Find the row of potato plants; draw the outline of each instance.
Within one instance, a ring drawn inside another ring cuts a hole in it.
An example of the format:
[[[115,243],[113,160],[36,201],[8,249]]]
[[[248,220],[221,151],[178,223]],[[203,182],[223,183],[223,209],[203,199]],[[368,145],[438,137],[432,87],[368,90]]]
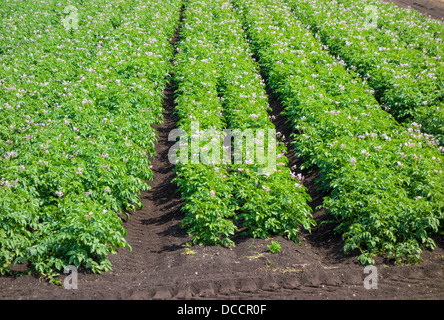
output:
[[[374,263],[374,257],[379,254],[392,258],[397,262],[420,261],[423,247],[434,248],[435,244],[432,238],[442,227],[444,203],[444,183],[442,155],[431,137],[420,132],[420,125],[415,123],[404,128],[389,114],[383,111],[365,83],[351,70],[347,70],[340,62],[329,54],[325,47],[293,14],[291,8],[279,0],[235,0],[236,8],[242,16],[255,53],[272,89],[282,102],[287,116],[295,133],[293,137],[296,150],[305,160],[304,168],[318,168],[320,189],[329,194],[324,200],[323,205],[332,216],[337,224],[335,230],[343,235],[345,252],[360,250],[359,261],[364,264]]]
[[[285,144],[272,139],[273,143],[268,146],[269,132],[274,126],[268,115],[269,106],[264,83],[260,75],[258,65],[252,58],[242,25],[230,2],[222,0],[206,1],[188,1],[185,5],[184,18],[175,60],[175,81],[177,89],[176,108],[179,118],[178,127],[191,136],[201,137],[198,149],[186,148],[190,159],[197,156],[200,163],[194,164],[187,163],[177,164],[175,170],[177,174],[176,182],[183,197],[185,215],[183,225],[193,237],[193,243],[233,246],[232,236],[241,229],[253,236],[262,238],[277,234],[298,242],[298,230],[300,225],[309,230],[314,223],[308,203],[310,198],[301,182],[302,177],[294,174],[288,167]],[[268,165],[258,163],[258,158],[248,154],[245,140],[242,149],[236,149],[230,137],[222,132],[226,129],[243,131],[250,130],[254,135],[256,144],[264,146],[264,155],[274,157],[277,166],[268,172],[262,172]],[[203,155],[207,152],[222,147],[221,141],[211,144],[212,139],[220,135],[229,138],[235,153],[223,162],[223,151],[215,163],[205,162]],[[264,137],[257,136],[257,130],[263,130]],[[199,129],[193,128],[193,123],[199,122]],[[234,156],[242,156],[241,161],[235,161]],[[188,140],[184,144],[190,146],[192,142]]]
[[[368,82],[381,106],[395,116],[398,121],[408,123],[415,122],[421,124],[424,132],[435,135],[440,142],[444,143],[444,109],[443,105],[444,95],[444,62],[441,55],[441,50],[413,50],[405,40],[396,32],[387,28],[372,27],[366,19],[365,3],[356,6],[357,2],[326,0],[308,0],[298,1],[288,0],[288,5],[292,7],[294,13],[328,48],[331,54],[340,57],[349,68],[354,70],[364,79]],[[374,3],[377,11],[381,7]],[[443,35],[438,34],[440,43]],[[436,47],[441,46],[437,43]]]
[[[11,264],[28,263],[29,270],[48,276],[52,281],[59,282],[56,277],[66,265],[84,266],[98,273],[112,269],[108,256],[120,247],[130,247],[125,239],[126,233],[119,215],[142,206],[139,193],[150,188],[146,182],[152,179],[150,165],[157,136],[152,126],[162,121],[162,94],[172,67],[169,61],[174,53],[169,41],[179,21],[180,0],[159,1],[70,1],[75,11],[55,2],[30,2],[15,0],[1,3],[2,31],[0,38],[0,177],[0,274],[9,273]],[[69,12],[78,20],[67,25],[63,20]]]

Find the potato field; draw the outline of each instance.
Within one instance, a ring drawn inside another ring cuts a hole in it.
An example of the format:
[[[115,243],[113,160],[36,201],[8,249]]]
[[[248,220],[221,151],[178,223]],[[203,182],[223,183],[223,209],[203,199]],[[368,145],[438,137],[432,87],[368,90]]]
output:
[[[415,10],[376,0],[99,0],[39,1],[0,0],[0,298],[172,299],[206,298],[302,299],[325,298],[444,298],[444,231],[444,23]],[[378,266],[380,290],[367,290],[362,286],[365,266]],[[79,271],[78,290],[64,290],[63,283],[68,265]]]

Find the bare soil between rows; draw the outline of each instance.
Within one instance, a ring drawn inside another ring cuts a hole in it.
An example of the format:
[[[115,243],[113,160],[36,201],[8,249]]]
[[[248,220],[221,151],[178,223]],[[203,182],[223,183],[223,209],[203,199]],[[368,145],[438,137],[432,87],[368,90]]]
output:
[[[164,299],[283,300],[316,300],[321,299],[350,300],[365,300],[444,299],[444,243],[442,237],[436,237],[437,248],[433,251],[424,251],[422,263],[411,265],[396,265],[382,258],[376,259],[378,289],[365,289],[364,278],[368,276],[357,260],[359,252],[344,255],[342,238],[334,233],[334,224],[320,222],[332,219],[325,211],[316,209],[323,201],[323,195],[316,190],[316,173],[304,173],[306,177],[305,184],[312,198],[311,204],[318,225],[310,232],[302,231],[300,245],[280,237],[257,239],[240,235],[235,236],[236,247],[194,246],[190,248],[194,253],[187,255],[184,245],[192,238],[178,225],[183,218],[180,195],[171,181],[174,177],[173,167],[168,160],[168,151],[174,142],[168,142],[168,133],[176,127],[177,118],[174,113],[174,86],[170,84],[165,91],[163,124],[158,127],[159,139],[156,146],[157,156],[152,163],[154,175],[150,191],[140,195],[145,208],[131,213],[129,219],[121,218],[128,233],[127,240],[132,248],[132,253],[127,248],[118,250],[118,254],[110,257],[114,269],[101,275],[82,270],[78,273],[78,289],[69,290],[49,283],[42,277],[33,275],[0,277],[0,300],[139,300]],[[444,17],[444,3],[433,0],[394,0],[401,5],[409,5],[436,18]],[[288,139],[290,132],[281,113],[282,107],[268,91],[276,126]],[[279,253],[271,253],[267,247],[272,240],[280,242],[283,250]],[[290,166],[301,164],[301,159],[296,158],[292,149],[289,145]],[[24,266],[16,266],[19,271]]]

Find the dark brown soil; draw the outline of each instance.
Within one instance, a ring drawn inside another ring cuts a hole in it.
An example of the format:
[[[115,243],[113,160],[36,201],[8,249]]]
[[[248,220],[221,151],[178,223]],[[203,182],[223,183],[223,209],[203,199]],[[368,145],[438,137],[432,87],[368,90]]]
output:
[[[19,277],[0,277],[0,299],[29,300],[98,300],[121,299],[127,300],[176,299],[224,299],[295,300],[334,299],[338,300],[413,299],[444,299],[444,246],[441,238],[436,238],[437,248],[433,251],[424,251],[422,263],[414,265],[396,265],[381,258],[377,259],[377,289],[365,289],[364,284],[364,267],[357,262],[358,253],[344,255],[341,236],[333,234],[334,224],[319,224],[332,218],[323,210],[315,210],[323,202],[323,195],[318,192],[315,185],[316,172],[306,173],[305,183],[313,199],[311,203],[318,225],[310,233],[302,231],[300,246],[281,237],[259,239],[238,235],[235,240],[236,248],[226,248],[207,246],[194,246],[187,250],[184,246],[191,238],[178,224],[184,216],[180,210],[182,203],[175,186],[171,181],[174,177],[173,167],[168,160],[168,150],[174,142],[168,142],[168,134],[175,126],[173,84],[166,89],[164,123],[158,127],[159,140],[156,146],[157,156],[153,163],[154,178],[151,191],[141,194],[144,209],[133,212],[128,220],[123,221],[128,234],[127,239],[132,248],[132,253],[127,249],[118,250],[118,254],[110,257],[113,267],[112,271],[99,275],[82,270],[78,276],[78,289],[68,289],[48,283],[42,278],[30,275]],[[290,133],[280,112],[283,108],[268,91],[276,128],[288,138]],[[271,253],[267,247],[273,239],[282,245],[281,253]],[[289,145],[290,166],[302,164]]]

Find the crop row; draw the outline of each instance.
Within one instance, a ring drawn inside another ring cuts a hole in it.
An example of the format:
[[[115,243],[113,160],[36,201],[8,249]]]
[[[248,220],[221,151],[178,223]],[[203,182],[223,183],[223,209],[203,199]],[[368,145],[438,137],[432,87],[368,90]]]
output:
[[[258,0],[235,1],[235,5],[243,20],[256,55],[272,89],[283,103],[286,115],[290,121],[295,132],[294,143],[298,153],[304,157],[306,168],[315,166],[319,169],[321,189],[331,194],[324,201],[324,205],[337,222],[336,229],[345,239],[344,251],[361,250],[359,261],[364,264],[373,263],[375,254],[384,254],[398,261],[417,261],[424,246],[431,248],[435,246],[432,236],[442,228],[444,184],[442,155],[431,136],[421,133],[419,124],[414,123],[408,127],[401,126],[387,113],[380,108],[367,83],[363,83],[352,70],[347,71],[341,62],[331,56],[324,46],[294,15],[290,7],[280,0]]]
[[[229,2],[221,0],[208,1],[190,1],[185,4],[184,21],[180,34],[181,38],[175,60],[175,80],[177,88],[176,108],[179,116],[179,127],[190,136],[201,138],[198,147],[189,151],[190,158],[199,160],[197,164],[176,164],[176,181],[185,203],[183,207],[186,215],[183,224],[193,237],[193,242],[222,245],[234,245],[231,236],[242,227],[246,232],[256,237],[264,237],[275,234],[285,236],[297,242],[299,224],[308,229],[313,225],[310,208],[307,203],[309,197],[299,178],[287,168],[286,147],[272,139],[276,137],[267,130],[274,128],[268,114],[269,107],[264,84],[257,64],[252,58],[242,25]],[[221,140],[217,141],[218,135],[230,140],[225,147],[234,148],[234,154],[224,158],[222,152],[211,158],[215,161],[205,163],[205,155],[221,148]],[[223,129],[238,130],[243,134],[247,129],[254,135],[251,140],[243,139],[242,148],[236,149],[236,138],[224,133]],[[256,144],[263,147],[264,157],[277,165],[266,172],[267,164],[260,163],[258,158],[247,152],[256,150]],[[255,146],[251,150],[246,147],[250,141]],[[187,139],[182,145],[189,146],[193,143]],[[261,130],[264,136],[256,135]],[[192,127],[198,122],[199,128]]]
[[[359,6],[346,1],[340,3],[335,1],[325,0],[304,0],[302,1],[288,1],[294,12],[312,32],[316,34],[327,47],[331,54],[340,57],[350,69],[355,70],[362,78],[366,80],[374,91],[375,96],[384,108],[394,115],[398,121],[408,123],[416,122],[422,125],[422,131],[434,135],[443,143],[444,113],[443,105],[444,93],[444,62],[439,50],[433,50],[431,55],[427,50],[412,50],[411,46],[397,33],[387,28],[377,28],[369,24],[364,13],[364,2]]]
[[[52,278],[67,264],[82,265],[98,273],[112,268],[107,256],[117,248],[128,246],[119,214],[141,206],[140,192],[149,188],[145,181],[151,180],[150,157],[154,156],[154,143],[158,137],[152,126],[162,120],[162,93],[172,66],[170,61],[174,52],[169,40],[178,24],[180,0],[156,1],[115,1],[73,2],[67,8],[56,3],[12,1],[1,1],[2,31],[0,39],[0,180],[0,273],[6,273],[12,263],[28,262],[33,270]]]

